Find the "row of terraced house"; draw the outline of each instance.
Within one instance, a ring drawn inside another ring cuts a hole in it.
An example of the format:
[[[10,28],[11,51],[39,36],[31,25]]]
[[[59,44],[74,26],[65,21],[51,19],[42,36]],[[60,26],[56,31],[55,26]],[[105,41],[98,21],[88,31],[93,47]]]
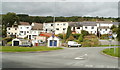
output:
[[[81,31],[81,30],[85,30],[89,32],[91,34],[97,34],[98,30],[100,33],[101,34],[108,34],[111,30],[110,31],[111,26],[115,25],[118,26],[118,22],[98,21],[94,22],[88,21],[84,21],[82,22],[63,22],[47,23],[42,23],[44,24],[40,23],[34,23],[30,24],[27,22],[20,22],[19,25],[14,25],[11,27],[7,27],[7,35],[8,37],[12,35],[16,36],[18,38],[27,38],[31,40],[33,40],[37,39],[45,41],[46,40],[45,37],[41,36],[44,35],[45,35],[49,37],[50,34],[51,36],[53,32],[53,30],[56,35],[58,34],[62,34],[67,32],[68,25],[69,26],[71,26],[71,29],[72,33],[79,33],[80,35]]]

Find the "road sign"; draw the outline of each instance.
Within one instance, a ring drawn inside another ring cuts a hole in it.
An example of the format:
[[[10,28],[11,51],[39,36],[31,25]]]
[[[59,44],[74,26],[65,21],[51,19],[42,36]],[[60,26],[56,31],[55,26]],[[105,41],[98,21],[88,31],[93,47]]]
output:
[[[110,39],[112,39],[112,36],[109,36]]]

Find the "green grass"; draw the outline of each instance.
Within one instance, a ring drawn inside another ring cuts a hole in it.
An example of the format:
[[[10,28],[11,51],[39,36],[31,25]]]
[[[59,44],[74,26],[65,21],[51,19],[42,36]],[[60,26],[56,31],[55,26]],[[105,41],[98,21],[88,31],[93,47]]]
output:
[[[116,50],[115,55],[114,52],[114,48],[106,48],[108,49],[104,49],[102,52],[108,55],[115,56],[116,57],[120,57],[119,54],[120,54],[118,50],[119,49],[120,49],[120,48],[115,48]]]
[[[11,46],[0,46],[0,51],[3,52],[26,52],[39,51],[46,51],[57,50],[62,49],[64,48],[56,47],[51,47],[53,48],[43,46],[33,47],[25,47]]]

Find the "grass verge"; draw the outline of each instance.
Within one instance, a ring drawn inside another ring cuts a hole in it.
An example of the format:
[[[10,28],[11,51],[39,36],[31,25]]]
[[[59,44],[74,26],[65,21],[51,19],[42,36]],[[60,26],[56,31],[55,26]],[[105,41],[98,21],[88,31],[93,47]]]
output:
[[[56,47],[51,47],[53,48],[43,46],[33,47],[25,47],[11,46],[0,46],[0,52],[27,52],[40,51],[46,51],[57,50],[62,49],[64,48]]]
[[[108,49],[104,49],[102,52],[106,54],[111,56],[120,57],[119,54],[119,53],[118,49],[120,49],[120,48],[116,48],[115,49],[115,54],[114,52],[114,48],[106,48]]]
[[[99,45],[99,47],[108,47],[109,45]],[[111,46],[120,46],[120,45],[110,45]]]

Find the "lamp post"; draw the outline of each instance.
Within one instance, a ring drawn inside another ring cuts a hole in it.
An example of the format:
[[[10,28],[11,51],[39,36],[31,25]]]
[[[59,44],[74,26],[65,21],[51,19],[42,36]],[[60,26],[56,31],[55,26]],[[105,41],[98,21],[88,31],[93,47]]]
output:
[[[113,35],[115,42],[116,40],[117,34],[115,33],[111,34]],[[116,51],[115,47],[115,43],[114,45],[114,55]]]

